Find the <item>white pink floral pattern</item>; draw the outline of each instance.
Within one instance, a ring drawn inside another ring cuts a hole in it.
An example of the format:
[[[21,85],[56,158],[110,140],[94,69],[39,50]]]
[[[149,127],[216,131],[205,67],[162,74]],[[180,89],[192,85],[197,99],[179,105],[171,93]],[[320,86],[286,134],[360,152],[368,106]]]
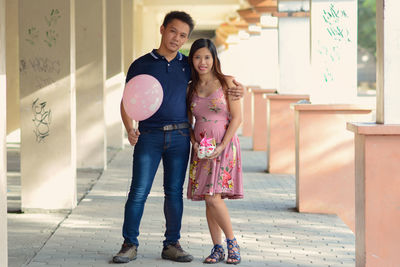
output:
[[[238,199],[243,198],[243,192],[242,175],[240,145],[238,137],[235,134],[230,143],[220,155],[218,158],[210,160],[208,159],[199,159],[196,153],[192,153],[190,162],[189,175],[189,179],[187,195],[189,199],[196,200],[204,200],[205,195],[212,195],[220,192],[222,198]],[[220,88],[208,97],[203,98],[194,94],[191,106],[191,110],[196,120],[194,131],[197,142],[200,142],[205,136],[216,140],[217,145],[222,141],[229,124],[230,115],[222,88]]]

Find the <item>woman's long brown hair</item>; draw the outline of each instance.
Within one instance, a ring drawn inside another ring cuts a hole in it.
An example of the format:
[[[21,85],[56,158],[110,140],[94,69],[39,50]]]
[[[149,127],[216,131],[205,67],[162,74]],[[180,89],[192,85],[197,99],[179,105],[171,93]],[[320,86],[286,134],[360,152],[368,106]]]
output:
[[[220,61],[218,57],[216,48],[212,41],[208,39],[201,38],[196,40],[192,45],[189,54],[188,60],[190,65],[191,71],[191,83],[189,84],[189,88],[187,96],[187,107],[190,112],[190,107],[193,95],[196,87],[199,81],[199,75],[195,69],[193,63],[193,57],[196,51],[204,47],[208,48],[211,53],[213,60],[213,65],[212,70],[223,87],[223,92],[228,87],[227,83],[225,79],[226,76],[221,71]]]

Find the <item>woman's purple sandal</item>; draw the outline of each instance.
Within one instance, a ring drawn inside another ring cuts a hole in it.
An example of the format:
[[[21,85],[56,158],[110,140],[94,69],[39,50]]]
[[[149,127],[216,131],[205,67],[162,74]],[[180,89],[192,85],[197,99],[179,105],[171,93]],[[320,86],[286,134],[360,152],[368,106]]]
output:
[[[216,244],[211,251],[211,253],[203,262],[203,263],[208,264],[214,264],[224,260],[225,259],[225,255],[224,250],[222,246],[218,244]]]
[[[236,238],[232,238],[234,239],[227,239],[228,257],[227,261],[225,262],[228,264],[233,264],[235,265],[240,263],[241,262],[240,249],[240,248],[237,242]]]

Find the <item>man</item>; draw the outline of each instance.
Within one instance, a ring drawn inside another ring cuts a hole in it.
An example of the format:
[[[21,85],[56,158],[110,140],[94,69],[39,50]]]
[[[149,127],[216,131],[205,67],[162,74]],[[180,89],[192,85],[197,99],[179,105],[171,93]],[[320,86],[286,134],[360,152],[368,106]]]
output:
[[[135,146],[134,150],[131,187],[125,207],[123,230],[124,242],[118,254],[113,257],[113,263],[125,263],[135,259],[137,255],[139,228],[146,200],[149,193],[159,164],[162,157],[164,170],[164,212],[166,223],[165,239],[163,243],[162,258],[180,262],[190,262],[194,257],[182,249],[179,243],[182,216],[183,212],[183,187],[190,150],[190,137],[186,106],[186,96],[187,86],[190,79],[190,67],[186,57],[178,51],[187,40],[194,27],[194,22],[188,13],[177,11],[172,11],[165,16],[160,32],[162,37],[160,47],[134,61],[130,67],[126,79],[126,83],[135,76],[141,74],[148,74],[153,76],[161,83],[164,95],[162,103],[158,111],[151,117],[139,123],[139,128],[135,130],[132,121],[127,115],[121,101],[121,116],[128,134],[128,139],[131,145]],[[237,83],[238,88],[232,88],[231,93],[243,95],[243,87]]]

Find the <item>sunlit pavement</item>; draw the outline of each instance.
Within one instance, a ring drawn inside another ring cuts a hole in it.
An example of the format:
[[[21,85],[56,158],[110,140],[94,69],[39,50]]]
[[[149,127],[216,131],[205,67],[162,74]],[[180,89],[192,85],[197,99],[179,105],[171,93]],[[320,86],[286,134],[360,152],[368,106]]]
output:
[[[251,152],[251,139],[241,137],[245,199],[226,201],[230,212],[235,234],[241,247],[242,255],[242,262],[239,266],[355,266],[354,241],[354,234],[336,215],[302,214],[295,211],[295,182],[294,175],[275,175],[265,173],[266,152]],[[27,220],[18,219],[19,214],[9,214],[9,240],[14,236],[18,242],[9,241],[10,260],[8,266],[108,266],[114,253],[118,252],[122,242],[121,230],[123,219],[123,211],[131,174],[132,147],[127,146],[124,150],[118,152],[89,192],[69,215],[55,214],[22,214]],[[163,212],[162,169],[161,164],[153,185],[152,191],[147,201],[140,231],[138,257],[135,261],[120,266],[204,266],[202,261],[209,253],[212,247],[206,222],[203,202],[193,202],[185,198],[185,207],[181,235],[181,246],[196,258],[190,263],[177,263],[161,259],[163,233],[165,229]],[[40,218],[49,223],[36,231],[33,225],[32,231],[28,231],[29,217],[34,217],[31,222],[37,222]],[[17,252],[24,249],[24,244],[29,246],[29,239],[35,234],[40,241],[35,243],[37,248],[30,246],[30,255]],[[18,235],[18,222],[23,232]],[[25,234],[28,243],[22,242]],[[216,266],[226,266],[224,262]],[[25,258],[19,260],[19,254]]]

